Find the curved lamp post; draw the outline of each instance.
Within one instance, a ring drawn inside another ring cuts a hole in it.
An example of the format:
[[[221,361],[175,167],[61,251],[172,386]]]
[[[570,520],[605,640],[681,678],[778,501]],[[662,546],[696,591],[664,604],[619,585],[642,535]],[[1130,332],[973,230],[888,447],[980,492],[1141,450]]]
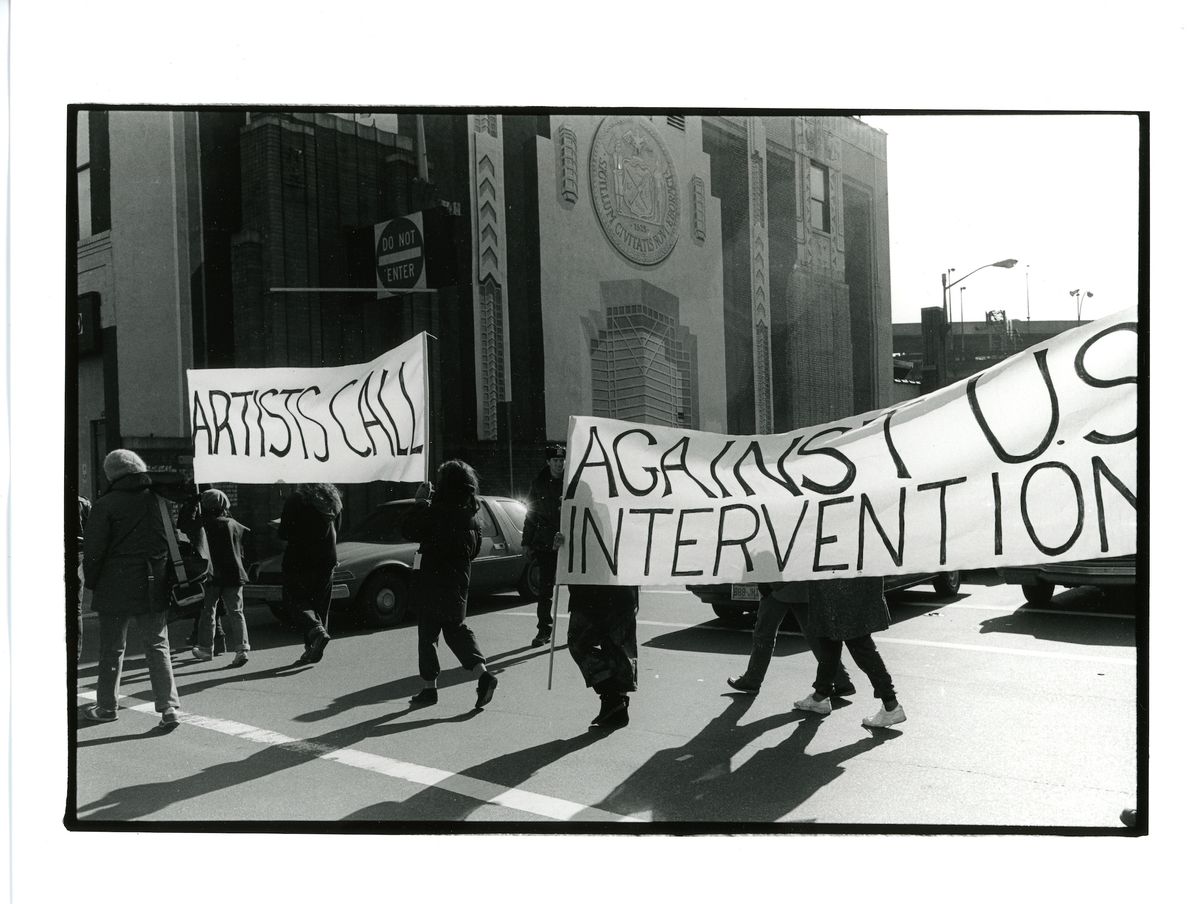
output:
[[[949,274],[955,271],[952,267],[941,275],[943,298],[944,325],[943,332],[943,356],[949,366],[948,351],[946,340],[950,334],[952,321],[949,298],[949,290],[981,270],[993,267],[1010,269],[1018,263],[1017,259],[1009,258],[982,265],[968,272],[964,275],[952,281],[949,280]]]

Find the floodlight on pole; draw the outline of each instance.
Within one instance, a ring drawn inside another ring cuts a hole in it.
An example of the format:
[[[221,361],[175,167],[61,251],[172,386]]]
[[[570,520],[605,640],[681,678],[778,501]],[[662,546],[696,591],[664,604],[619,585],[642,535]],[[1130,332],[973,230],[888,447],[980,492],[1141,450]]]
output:
[[[993,267],[1010,269],[1018,263],[1017,259],[1009,258],[980,266],[970,271],[963,276],[952,281],[948,279],[950,273],[955,271],[951,268],[941,276],[943,291],[943,310],[948,324],[950,320],[949,289],[981,270]]]
[[[1083,289],[1074,289],[1068,293],[1076,299],[1077,317],[1077,322],[1081,322],[1081,313],[1082,305],[1085,299],[1093,297],[1093,292]]]

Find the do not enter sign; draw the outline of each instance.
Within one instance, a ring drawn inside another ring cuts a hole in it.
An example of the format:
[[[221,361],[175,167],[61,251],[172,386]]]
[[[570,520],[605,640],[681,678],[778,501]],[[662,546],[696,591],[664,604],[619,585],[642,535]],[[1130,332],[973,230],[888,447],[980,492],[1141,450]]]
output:
[[[416,213],[375,225],[375,253],[378,289],[389,291],[425,288],[425,258],[422,214]]]

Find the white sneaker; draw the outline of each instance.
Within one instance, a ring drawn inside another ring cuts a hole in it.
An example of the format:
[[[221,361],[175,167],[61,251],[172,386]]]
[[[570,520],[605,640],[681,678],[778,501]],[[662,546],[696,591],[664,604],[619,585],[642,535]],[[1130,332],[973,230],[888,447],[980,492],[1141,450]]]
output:
[[[906,720],[906,715],[901,705],[898,704],[893,710],[889,711],[883,707],[874,716],[865,718],[861,721],[863,726],[869,728],[885,728],[897,724]]]
[[[194,659],[201,661],[211,661],[213,658],[213,653],[197,646],[192,648],[190,652]]]
[[[832,706],[829,698],[817,700],[814,694],[810,694],[809,696],[801,700],[795,701],[793,705],[794,709],[812,712],[822,715],[829,715],[832,711]]]

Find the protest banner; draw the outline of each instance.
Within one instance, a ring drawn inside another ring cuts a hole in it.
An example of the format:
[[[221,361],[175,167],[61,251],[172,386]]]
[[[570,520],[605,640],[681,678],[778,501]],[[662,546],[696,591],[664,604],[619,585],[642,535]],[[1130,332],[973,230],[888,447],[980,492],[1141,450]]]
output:
[[[222,481],[242,483],[307,482],[358,483],[378,480],[418,482],[427,479],[427,336],[423,333],[368,363],[324,368],[191,369],[187,371],[195,479],[199,483]]]
[[[589,417],[571,417],[568,435],[557,581],[566,584],[682,584],[826,579],[968,569],[1135,553],[1137,489],[1137,312],[1133,309],[1071,330],[951,386],[888,408],[778,435],[728,435]]]

